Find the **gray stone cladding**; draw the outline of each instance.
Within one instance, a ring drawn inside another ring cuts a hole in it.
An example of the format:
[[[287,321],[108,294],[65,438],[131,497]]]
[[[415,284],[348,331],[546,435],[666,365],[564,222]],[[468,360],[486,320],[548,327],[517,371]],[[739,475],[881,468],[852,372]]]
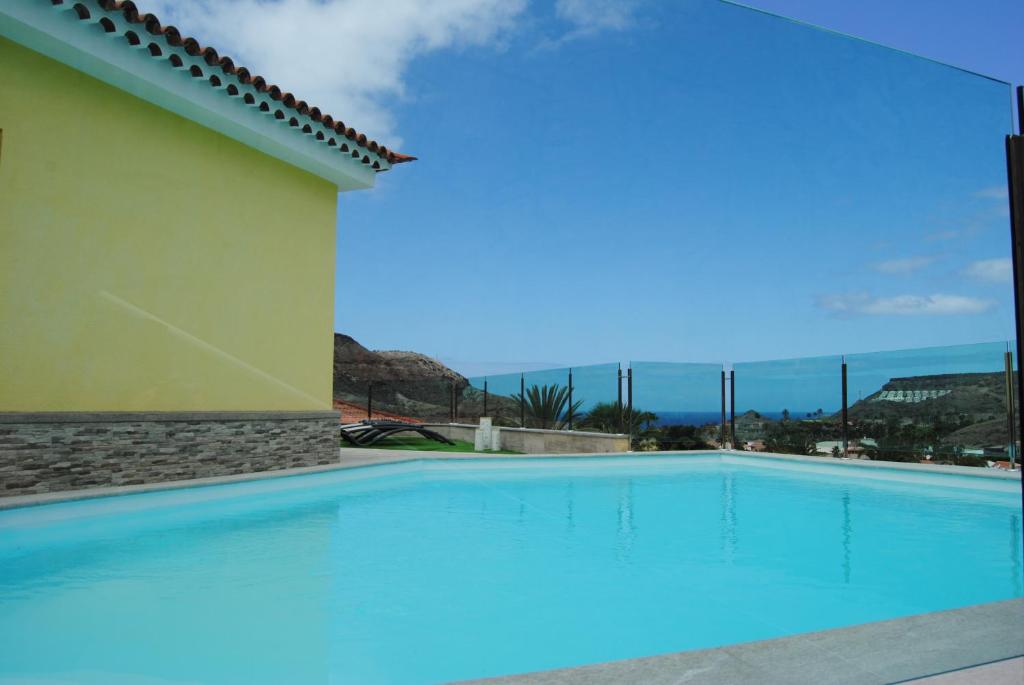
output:
[[[0,413],[0,497],[108,486],[129,485],[276,470],[336,463],[339,459],[339,416],[336,411],[286,412]]]

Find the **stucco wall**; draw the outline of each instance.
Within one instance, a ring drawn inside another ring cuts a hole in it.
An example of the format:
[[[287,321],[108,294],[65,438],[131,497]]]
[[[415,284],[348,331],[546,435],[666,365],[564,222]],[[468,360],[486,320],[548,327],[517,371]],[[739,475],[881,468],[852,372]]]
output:
[[[145,102],[0,37],[3,84],[0,93],[0,322],[0,411],[329,410],[331,389],[336,190],[330,183]]]

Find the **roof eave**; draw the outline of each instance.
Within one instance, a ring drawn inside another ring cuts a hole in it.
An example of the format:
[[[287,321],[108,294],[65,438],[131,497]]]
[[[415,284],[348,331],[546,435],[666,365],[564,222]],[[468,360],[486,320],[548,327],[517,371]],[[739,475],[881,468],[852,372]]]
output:
[[[373,187],[377,171],[389,170],[391,165],[386,159],[355,146],[343,137],[339,140],[324,127],[323,140],[289,124],[290,115],[279,119],[273,114],[281,108],[267,93],[253,94],[252,105],[244,103],[242,95],[232,97],[221,91],[228,86],[228,77],[220,74],[221,86],[212,86],[209,77],[214,73],[202,59],[180,51],[164,50],[165,59],[153,59],[147,48],[149,36],[143,30],[141,46],[129,47],[124,33],[139,30],[116,15],[106,17],[115,24],[115,30],[109,33],[98,23],[99,17],[83,20],[67,5],[53,6],[48,2],[16,1],[0,5],[0,34],[14,41],[138,97],[327,180],[343,191]],[[173,67],[165,57],[176,54],[182,62],[180,67]],[[203,76],[192,76],[191,68],[196,66]],[[267,112],[260,110],[260,102],[267,102]]]

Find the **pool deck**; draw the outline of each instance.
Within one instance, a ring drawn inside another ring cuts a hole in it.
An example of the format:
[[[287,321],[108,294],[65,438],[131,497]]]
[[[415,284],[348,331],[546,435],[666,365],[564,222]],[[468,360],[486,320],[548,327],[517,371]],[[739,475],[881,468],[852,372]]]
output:
[[[461,681],[461,685],[607,685],[639,682],[648,685],[677,685],[685,682],[706,685],[877,685],[911,682],[936,685],[958,685],[962,683],[1021,683],[1024,649],[1024,598],[987,604],[769,640],[585,666],[479,680]]]
[[[906,682],[922,685],[975,685],[982,683],[989,685],[1019,685],[1024,682],[1024,657],[1020,657],[931,676]]]

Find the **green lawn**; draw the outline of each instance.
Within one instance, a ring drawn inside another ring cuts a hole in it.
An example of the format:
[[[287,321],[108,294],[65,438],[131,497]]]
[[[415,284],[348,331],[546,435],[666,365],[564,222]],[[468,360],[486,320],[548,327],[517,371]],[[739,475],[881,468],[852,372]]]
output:
[[[457,440],[455,445],[449,445],[418,436],[392,436],[376,442],[370,448],[397,450],[406,450],[429,451],[451,453],[476,453],[473,443]],[[517,452],[505,451],[488,451],[481,453],[490,454],[518,454]],[[353,449],[362,449],[342,441],[341,446]]]

